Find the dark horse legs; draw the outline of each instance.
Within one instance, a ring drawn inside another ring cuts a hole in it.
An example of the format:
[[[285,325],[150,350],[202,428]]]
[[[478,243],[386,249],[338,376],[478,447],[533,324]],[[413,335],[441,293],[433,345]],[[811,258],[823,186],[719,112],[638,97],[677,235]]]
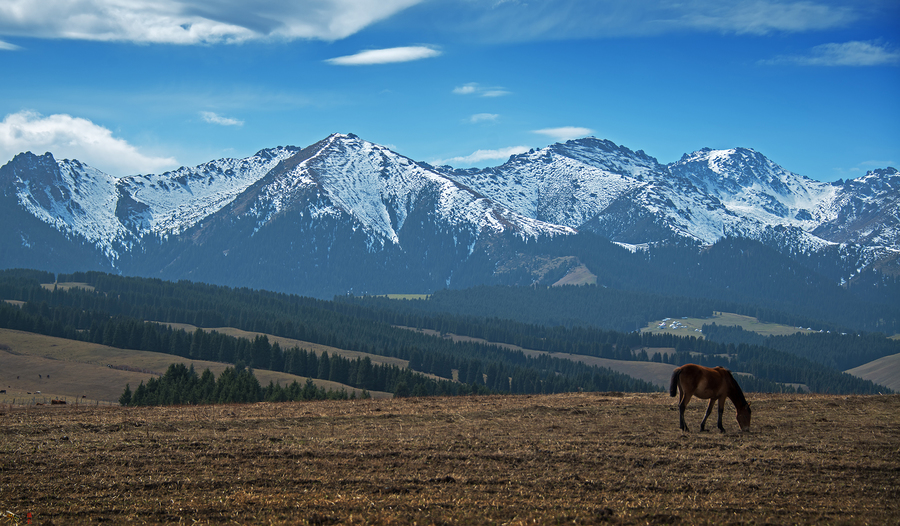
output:
[[[689,398],[682,395],[682,398],[678,406],[679,407],[680,421],[680,429],[684,432],[691,432],[687,425],[684,417],[685,411]]]
[[[701,423],[700,428],[701,432],[705,430],[706,423],[712,411],[714,405],[718,400],[718,408],[717,412],[718,416],[717,426],[720,432],[724,433],[725,431],[722,422],[724,403],[724,399],[711,398],[708,405],[705,415]],[[682,414],[683,416],[683,409]]]

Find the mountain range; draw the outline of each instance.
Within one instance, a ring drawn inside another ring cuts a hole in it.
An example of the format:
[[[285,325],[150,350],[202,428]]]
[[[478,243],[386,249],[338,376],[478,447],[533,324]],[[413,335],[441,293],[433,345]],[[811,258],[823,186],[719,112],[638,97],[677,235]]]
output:
[[[900,174],[895,168],[876,169],[857,179],[827,183],[792,173],[752,149],[698,150],[666,165],[644,153],[595,138],[574,140],[512,156],[504,165],[485,169],[461,169],[418,162],[351,134],[334,134],[306,148],[288,146],[266,149],[244,159],[221,159],[160,174],[114,177],[78,161],[22,152],[0,169],[0,268],[28,267],[61,272],[96,270],[260,288],[324,297],[347,293],[427,292],[490,283],[527,284],[557,282],[576,271],[595,278],[604,271],[589,266],[565,242],[608,243],[627,254],[674,242],[698,253],[726,237],[755,240],[819,272],[838,287],[875,270],[885,279],[900,276]]]

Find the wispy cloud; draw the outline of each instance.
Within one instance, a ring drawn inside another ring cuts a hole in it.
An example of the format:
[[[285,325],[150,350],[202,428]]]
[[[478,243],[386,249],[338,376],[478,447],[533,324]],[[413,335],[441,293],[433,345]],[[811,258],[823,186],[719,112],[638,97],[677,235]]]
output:
[[[772,59],[759,62],[766,65],[784,64],[792,64],[808,66],[875,66],[900,64],[900,52],[874,42],[853,41],[844,43],[829,43],[813,47],[807,55],[790,55],[780,56]]]
[[[559,142],[574,139],[581,138],[591,134],[593,130],[583,127],[565,126],[567,127],[550,128],[535,130],[532,132],[547,136]]]
[[[122,139],[114,137],[109,129],[95,124],[89,120],[64,114],[57,114],[46,116],[30,111],[23,111],[7,115],[0,124],[0,159],[9,159],[21,152],[30,151],[40,154],[50,151],[55,157],[77,159],[106,172],[118,176],[139,173],[151,173],[180,166],[172,157],[156,157],[143,154],[134,146]]]
[[[20,49],[20,47],[16,45],[0,40],[0,50],[2,50],[11,51]]]
[[[484,150],[480,149],[469,155],[447,159],[432,161],[436,165],[472,165],[484,163],[486,161],[506,160],[511,156],[527,152],[531,149],[526,146],[514,146],[505,148]]]
[[[480,113],[470,116],[466,121],[472,123],[487,122],[494,122],[498,120],[500,114],[484,113]]]
[[[200,114],[202,118],[205,122],[225,126],[241,126],[245,123],[241,120],[221,116],[214,112],[206,111],[201,111]]]
[[[845,25],[859,17],[852,8],[845,6],[835,6],[825,2],[804,0],[796,1],[782,1],[753,0],[740,2],[694,1],[683,5],[685,10],[681,15],[671,21],[673,25],[683,24],[685,28],[716,31],[728,33],[761,35],[776,32],[800,32],[826,29]]]
[[[455,87],[452,91],[454,94],[463,95],[470,95],[484,97],[498,97],[510,94],[511,92],[501,87],[486,87],[474,82]]]
[[[326,60],[329,64],[349,66],[372,65],[412,61],[439,56],[442,53],[438,50],[427,46],[407,46],[382,49],[368,50],[351,55],[338,57]]]
[[[0,4],[0,34],[32,37],[175,44],[226,43],[263,39],[317,39],[331,41],[345,38],[372,24],[419,3],[424,0],[259,0],[252,2],[213,0],[80,0],[76,2],[54,1],[49,9],[47,0],[3,0]]]
[[[457,29],[475,38],[498,41],[517,41],[654,35],[691,32],[710,32],[763,35],[778,32],[804,32],[845,26],[861,16],[858,11],[872,7],[827,0],[749,0],[738,2],[723,2],[719,0],[684,0],[676,2],[661,0],[558,0],[551,2],[537,2],[526,0],[505,0],[500,2],[462,2],[457,17]]]

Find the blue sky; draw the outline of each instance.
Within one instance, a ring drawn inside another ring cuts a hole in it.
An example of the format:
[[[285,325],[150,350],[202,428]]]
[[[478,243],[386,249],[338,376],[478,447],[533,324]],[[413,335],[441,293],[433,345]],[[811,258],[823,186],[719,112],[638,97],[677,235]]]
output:
[[[828,0],[683,0],[257,0],[3,0],[0,13],[0,165],[21,151],[50,152],[60,158],[76,158],[114,175],[156,172],[226,156],[245,157],[263,148],[289,144],[306,147],[334,132],[353,133],[417,160],[461,166],[498,166],[511,154],[588,134],[648,153],[664,163],[701,148],[752,147],[789,170],[820,180],[857,177],[874,168],[900,165],[900,2],[893,0],[832,1]]]

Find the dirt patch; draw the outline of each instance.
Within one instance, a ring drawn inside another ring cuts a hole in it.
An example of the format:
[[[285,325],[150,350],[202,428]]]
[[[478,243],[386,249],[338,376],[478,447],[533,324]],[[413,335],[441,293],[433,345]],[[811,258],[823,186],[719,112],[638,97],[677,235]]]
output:
[[[753,433],[737,434],[731,406],[727,409],[726,433],[681,434],[673,399],[661,394],[579,393],[567,395],[401,399],[165,408],[43,407],[23,409],[0,407],[0,508],[23,518],[31,512],[35,524],[214,522],[298,524],[558,524],[727,524],[898,523],[900,513],[900,396],[836,397],[810,395],[750,395],[754,410]],[[687,413],[695,429],[705,406],[694,402]]]

